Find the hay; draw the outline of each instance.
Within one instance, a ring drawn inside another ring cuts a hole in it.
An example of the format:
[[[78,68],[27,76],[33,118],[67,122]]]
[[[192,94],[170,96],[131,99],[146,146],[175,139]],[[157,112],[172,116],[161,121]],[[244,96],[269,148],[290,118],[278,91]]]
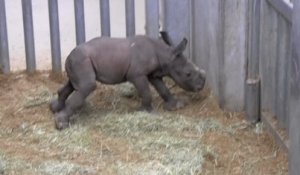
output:
[[[89,145],[91,145],[91,139],[89,135],[89,131],[84,127],[73,126],[67,130],[61,131],[63,132],[58,132],[55,130],[47,131],[42,127],[35,125],[31,126],[23,129],[22,134],[20,134],[16,137],[20,137],[20,139],[25,138],[30,138],[30,140],[35,140],[38,144],[36,149],[40,151],[46,152],[54,146],[58,149],[63,153],[84,153],[88,152],[89,148]]]
[[[95,126],[100,129],[100,131],[110,137],[121,138],[126,139],[132,150],[140,154],[145,162],[131,163],[119,161],[115,166],[115,168],[119,174],[140,174],[137,172],[143,172],[143,174],[200,174],[205,154],[215,155],[212,149],[206,148],[201,142],[201,138],[204,132],[210,131],[221,130],[222,126],[221,124],[213,120],[203,120],[195,118],[188,118],[183,116],[166,113],[162,115],[152,115],[148,113],[140,112],[135,113],[119,115],[114,113],[110,113],[101,118],[100,122]]]
[[[209,91],[198,94],[187,93],[176,88],[171,89],[178,98],[186,100],[189,105],[177,111],[160,113],[156,115],[140,112],[132,112],[140,103],[138,98],[134,96],[130,98],[123,98],[119,93],[123,93],[111,86],[99,85],[97,89],[89,98],[86,105],[72,117],[70,128],[62,131],[55,130],[53,123],[53,114],[49,111],[48,104],[53,95],[61,84],[47,80],[47,74],[29,76],[20,73],[2,81],[0,94],[2,105],[0,112],[0,174],[120,174],[200,174],[287,174],[287,163],[285,155],[276,148],[261,124],[254,126],[248,125],[240,113],[228,113],[220,110],[213,96]],[[153,104],[156,111],[161,111],[162,100],[155,91],[153,95]]]
[[[35,152],[40,153],[46,154],[50,156],[58,156],[62,159],[66,161],[59,161],[54,158],[49,160],[40,162],[23,160],[23,157],[16,157],[9,155],[0,153],[0,175],[3,171],[5,174],[15,174],[16,172],[24,174],[56,174],[60,175],[75,174],[97,174],[95,169],[67,161],[72,160],[74,155],[87,154],[89,151],[89,147],[91,144],[91,142],[87,128],[79,128],[78,126],[74,126],[69,129],[62,132],[58,132],[55,130],[47,131],[42,127],[35,125],[29,125],[24,122],[18,129],[13,132],[4,132],[7,130],[4,128],[0,130],[4,130],[0,136],[11,137],[23,141],[23,144],[21,145]],[[53,149],[59,151],[59,154],[55,153],[52,153]]]
[[[91,175],[93,174],[97,174],[97,170],[93,168],[76,164],[75,163],[71,163],[67,161],[53,161],[55,160],[45,161],[40,163],[27,161],[19,157],[11,157],[9,158],[3,154],[0,154],[0,175],[13,174],[30,174],[59,175],[80,174],[87,174]]]
[[[0,154],[0,175],[4,175],[5,171],[5,170],[7,166],[7,164],[6,166],[7,162],[4,158],[4,155],[2,154]]]
[[[262,123],[258,123],[255,125],[254,132],[257,134],[262,134],[265,127],[263,123],[261,122]]]
[[[17,174],[22,171],[24,173],[28,174],[32,168],[33,167],[30,163],[23,160],[17,157],[9,157],[4,154],[5,153],[0,152],[0,173],[1,175],[12,174]]]
[[[52,175],[60,175],[79,174],[89,174],[89,175],[93,174],[97,174],[97,171],[94,169],[89,167],[85,167],[72,163],[65,161],[64,162],[58,161],[46,161],[39,165],[39,167],[34,171],[41,173],[39,174]]]
[[[125,97],[130,98],[139,96],[138,95],[138,94],[134,86],[132,86],[134,85],[128,82],[125,83],[123,83],[119,85],[115,85],[114,88],[117,93],[122,96]]]
[[[31,90],[31,91],[24,95],[25,99],[24,104],[24,108],[29,108],[39,106],[47,103],[48,104],[53,97],[54,96],[50,91],[48,88],[44,87],[39,87],[39,88]]]

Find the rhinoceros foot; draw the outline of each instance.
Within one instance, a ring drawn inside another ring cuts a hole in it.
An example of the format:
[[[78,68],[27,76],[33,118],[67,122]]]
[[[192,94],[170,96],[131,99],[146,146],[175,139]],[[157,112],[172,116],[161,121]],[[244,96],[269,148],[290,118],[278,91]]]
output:
[[[57,99],[53,99],[50,104],[50,110],[54,113],[56,113],[62,110],[65,106],[63,102],[59,102]]]
[[[174,99],[174,100],[167,102],[165,102],[164,107],[165,110],[172,111],[182,108],[185,106],[185,102],[181,100],[177,99]]]
[[[69,127],[69,118],[65,112],[63,111],[56,113],[55,116],[55,125],[56,129],[61,130],[65,129]]]

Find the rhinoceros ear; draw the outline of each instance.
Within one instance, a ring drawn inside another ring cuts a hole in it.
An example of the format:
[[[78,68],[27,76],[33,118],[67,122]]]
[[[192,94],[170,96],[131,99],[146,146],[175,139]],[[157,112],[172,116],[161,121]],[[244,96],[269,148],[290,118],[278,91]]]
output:
[[[162,39],[167,45],[172,46],[173,45],[171,39],[166,31],[161,31],[160,34]]]
[[[182,53],[185,49],[187,45],[187,41],[188,42],[186,38],[185,38],[177,45],[179,46],[176,46],[173,52],[175,55],[178,55]]]

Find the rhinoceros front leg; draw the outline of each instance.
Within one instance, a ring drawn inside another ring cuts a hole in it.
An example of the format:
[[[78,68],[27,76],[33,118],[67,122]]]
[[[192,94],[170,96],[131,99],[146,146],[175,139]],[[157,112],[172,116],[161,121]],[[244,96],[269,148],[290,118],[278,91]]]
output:
[[[164,107],[167,110],[175,110],[181,108],[185,105],[183,101],[180,100],[175,98],[174,97],[170,92],[169,90],[164,83],[162,79],[163,78],[150,77],[149,79],[151,83],[154,87],[165,102]]]
[[[145,110],[149,112],[152,112],[153,109],[152,104],[152,98],[150,89],[149,84],[148,78],[145,76],[139,76],[141,77],[134,78],[129,81],[134,85],[137,90],[138,93],[142,100],[142,104],[140,110]]]

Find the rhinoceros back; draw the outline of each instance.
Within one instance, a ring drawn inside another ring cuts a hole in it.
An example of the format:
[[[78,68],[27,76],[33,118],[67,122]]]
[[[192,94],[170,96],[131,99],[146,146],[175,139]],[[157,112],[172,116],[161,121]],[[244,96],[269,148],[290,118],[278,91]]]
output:
[[[126,38],[128,39],[120,38],[98,37],[78,46],[74,49],[70,55],[81,55],[82,59],[90,59],[92,63],[93,67],[95,71],[97,80],[103,83],[110,84],[115,84],[127,81],[129,77],[129,79],[136,76],[147,75],[149,74],[159,66],[156,56],[156,52],[152,40],[144,36],[134,36],[136,37]]]

